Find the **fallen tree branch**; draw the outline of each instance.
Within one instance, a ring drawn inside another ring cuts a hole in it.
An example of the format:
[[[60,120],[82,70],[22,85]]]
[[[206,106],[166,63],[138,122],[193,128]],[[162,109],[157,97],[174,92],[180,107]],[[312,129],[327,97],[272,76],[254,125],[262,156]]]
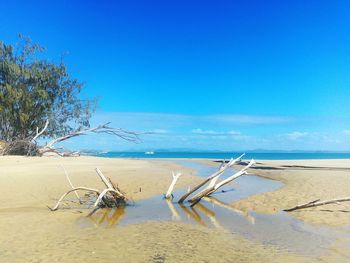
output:
[[[282,210],[288,212],[289,212],[301,209],[309,208],[314,207],[330,204],[337,204],[337,203],[350,201],[350,197],[343,197],[345,198],[327,200],[323,201],[320,201],[320,199],[315,200],[304,204],[298,205],[294,207],[287,209]]]
[[[97,194],[98,195],[100,195],[99,191],[96,189],[85,187],[76,187],[72,189],[63,194],[58,201],[54,207],[52,208],[48,206],[48,208],[52,211],[56,211],[58,209],[59,205],[68,194],[72,192],[79,191],[77,190],[84,191],[93,192]]]
[[[242,155],[235,159],[234,160],[232,159],[226,164],[221,166],[219,170],[208,177],[203,181],[181,197],[178,202],[179,203],[181,204],[182,203],[193,193],[198,190],[203,186],[213,179],[219,176],[225,172],[225,170],[231,167],[235,164],[241,161],[242,157],[246,154],[242,154]]]
[[[108,189],[104,189],[99,195],[93,206],[94,208],[98,206],[103,200],[104,203],[103,199],[108,192],[109,194],[109,192],[113,194],[113,193],[117,195],[119,195],[118,191],[114,190],[116,189],[109,188]],[[118,199],[115,199],[116,203],[115,203],[117,207],[119,204],[117,200]]]
[[[95,168],[95,170],[97,174],[100,178],[107,188],[108,189],[110,189],[115,190],[110,192],[115,193],[117,199],[118,198],[126,199],[126,198],[123,193],[119,190],[117,186],[116,186],[112,183],[110,178],[107,179],[103,174],[99,168]]]
[[[182,174],[178,172],[175,174],[173,171],[172,174],[173,179],[171,183],[165,196],[166,199],[170,199],[172,196],[172,192],[177,181],[180,177]]]
[[[212,178],[209,183],[207,187],[207,189],[213,187],[216,183],[222,174],[223,173],[219,174],[218,176]],[[221,166],[220,165],[219,171],[223,166],[224,168],[225,162],[225,160]]]
[[[65,174],[66,178],[70,185],[73,190],[74,188],[74,186],[71,181],[69,177],[68,173],[65,168],[61,165],[61,167],[63,170]],[[79,202],[80,204],[81,202],[81,200],[79,195],[77,191],[74,191],[75,194]]]
[[[240,171],[231,176],[224,180],[218,183],[214,186],[210,188],[204,190],[198,194],[197,194],[195,198],[190,199],[189,201],[192,202],[191,207],[192,207],[198,203],[202,198],[209,195],[213,193],[223,186],[231,182],[241,176],[247,174],[247,169],[248,169],[256,162],[252,159],[248,165]]]
[[[37,127],[36,131],[36,135],[32,138],[31,142],[34,143],[36,143],[36,141],[38,138],[39,137],[45,132],[48,127],[49,123],[49,120],[46,120],[45,124],[42,130],[39,133],[39,128]]]
[[[66,196],[72,192],[76,192],[75,193],[81,205],[82,204],[81,200],[78,194],[77,195],[77,190],[83,191],[94,192],[97,196],[96,200],[94,201],[93,208],[92,212],[89,213],[90,216],[100,208],[105,207],[111,208],[116,207],[125,206],[127,200],[125,196],[113,182],[109,178],[107,179],[100,170],[96,167],[96,172],[99,177],[107,188],[106,188],[100,192],[99,190],[91,188],[79,186],[80,187],[74,187],[72,183],[66,170],[62,167],[65,171],[66,177],[72,189],[63,194],[53,208],[49,207],[50,211],[56,211],[63,200]]]
[[[38,149],[39,154],[42,155],[48,152],[53,152],[61,156],[76,156],[77,152],[73,152],[61,153],[55,149],[54,145],[74,137],[76,137],[90,133],[102,134],[101,133],[112,135],[116,136],[127,141],[134,142],[140,142],[139,134],[135,132],[129,131],[119,128],[113,128],[109,126],[110,122],[105,124],[101,125],[91,128],[79,130],[58,138],[54,139],[49,142],[44,146]],[[47,127],[48,122],[45,129],[40,132],[34,137],[35,139],[42,134]]]

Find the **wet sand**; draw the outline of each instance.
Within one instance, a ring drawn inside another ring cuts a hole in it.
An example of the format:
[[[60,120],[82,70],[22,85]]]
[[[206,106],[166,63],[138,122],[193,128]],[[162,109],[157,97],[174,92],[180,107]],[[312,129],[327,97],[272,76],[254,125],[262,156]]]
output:
[[[186,224],[181,222],[161,222],[155,221],[115,227],[100,226],[82,227],[76,222],[88,210],[78,209],[65,209],[54,212],[49,211],[45,206],[52,204],[69,186],[59,165],[63,165],[69,173],[74,184],[100,188],[103,187],[93,169],[97,166],[136,201],[165,192],[171,180],[171,170],[180,170],[185,174],[179,181],[177,189],[193,185],[201,180],[193,170],[165,161],[155,161],[95,158],[91,157],[67,158],[44,158],[0,157],[0,188],[1,192],[0,217],[0,262],[182,262],[315,262],[321,260],[328,262],[340,261],[348,258],[347,252],[348,243],[346,239],[337,240],[322,258],[310,258],[286,251],[281,251],[272,246],[246,239],[238,234],[197,225]],[[252,172],[283,182],[285,186],[273,192],[255,195],[233,203],[236,208],[268,213],[273,213],[286,205],[294,204],[304,198],[308,200],[310,192],[300,196],[300,188],[305,180],[308,182],[307,190],[314,189],[313,195],[327,193],[321,191],[322,187],[315,187],[317,172],[308,180],[310,173],[304,175],[304,170],[296,169],[297,177],[290,180],[291,171],[277,170],[256,169]],[[334,225],[335,218],[331,217],[321,222],[306,213],[294,213],[292,215],[308,221]],[[337,170],[337,176],[329,178],[326,174],[317,181],[344,180],[346,172]],[[284,190],[291,195],[281,204],[275,200],[271,202],[270,195],[276,195],[280,200]],[[338,194],[338,184],[325,182],[320,183]],[[271,162],[264,166],[281,166],[281,163]],[[339,167],[337,163],[331,163],[331,167]],[[345,163],[339,162],[340,167],[345,167]]]

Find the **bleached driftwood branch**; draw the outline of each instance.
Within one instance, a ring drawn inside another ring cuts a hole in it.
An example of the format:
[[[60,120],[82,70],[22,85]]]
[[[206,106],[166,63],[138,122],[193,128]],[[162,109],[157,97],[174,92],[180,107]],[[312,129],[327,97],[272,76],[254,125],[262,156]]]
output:
[[[198,194],[197,194],[195,198],[190,199],[189,201],[192,202],[191,206],[193,206],[197,204],[202,198],[209,195],[213,193],[223,186],[231,182],[241,176],[247,174],[247,169],[248,169],[256,162],[252,159],[248,165],[240,171],[236,173],[224,180],[218,183],[212,187],[204,190]]]
[[[350,197],[343,197],[345,198],[334,199],[322,201],[319,199],[293,207],[288,209],[284,209],[283,211],[289,212],[301,209],[309,208],[314,207],[330,204],[338,204],[338,203],[350,201]]]
[[[173,179],[171,183],[165,196],[166,199],[170,199],[172,197],[172,193],[174,188],[177,181],[180,177],[182,174],[178,172],[175,174],[172,170],[172,175]]]
[[[188,192],[181,197],[178,202],[181,204],[182,203],[187,199],[190,195],[198,190],[210,181],[224,173],[226,169],[230,168],[231,167],[235,164],[241,161],[242,157],[246,154],[242,154],[242,155],[235,159],[231,159],[227,164],[221,166],[219,170],[208,177],[203,181],[201,183],[197,185]],[[214,182],[216,182],[215,180]]]
[[[111,193],[112,195],[114,194],[118,196],[119,196],[119,192],[117,190],[110,188],[106,189],[104,189],[100,194],[95,202],[93,206],[94,208],[98,206],[103,200],[103,199],[106,195],[107,193]],[[117,200],[115,200],[116,202],[116,206],[118,206]],[[123,199],[124,201],[124,198]]]
[[[107,206],[111,208],[113,207],[117,207],[121,205],[125,205],[127,200],[124,194],[120,190],[109,178],[107,179],[100,170],[96,167],[96,172],[99,177],[107,188],[106,188],[100,192],[99,190],[91,188],[79,186],[80,187],[74,187],[70,180],[67,172],[65,171],[67,179],[69,182],[72,189],[63,194],[53,208],[49,207],[51,211],[56,211],[61,203],[67,195],[78,190],[92,192],[96,194],[97,198],[93,206],[93,211],[88,215],[92,215],[98,208]],[[81,200],[78,194],[76,193],[79,200]]]
[[[46,120],[45,124],[41,131],[39,133],[39,127],[36,128],[36,135],[32,138],[31,142],[34,143],[35,143],[38,138],[45,132],[48,127],[49,123],[49,120]]]
[[[99,195],[99,191],[96,189],[85,187],[76,187],[72,189],[63,194],[58,201],[54,207],[52,207],[52,208],[48,206],[48,207],[51,211],[55,211],[59,209],[58,208],[60,204],[66,196],[72,192],[79,191],[77,190],[84,191],[93,192]]]
[[[207,186],[207,189],[213,187],[216,183],[220,177],[223,173],[222,173],[217,176],[212,178]],[[222,165],[219,169],[219,170],[223,167],[224,167],[225,164],[224,161]]]
[[[39,148],[39,152],[41,155],[48,152],[53,152],[58,154],[62,156],[69,156],[78,154],[75,152],[60,153],[54,148],[55,144],[62,142],[71,138],[76,137],[90,133],[100,134],[102,133],[111,135],[116,136],[127,141],[134,142],[140,142],[139,134],[135,132],[129,131],[119,128],[113,128],[109,126],[110,122],[105,124],[101,125],[91,128],[84,129],[76,131],[61,137],[55,139],[50,141],[46,145],[41,148]],[[35,137],[36,140],[42,133],[38,133]],[[46,130],[47,126],[45,129]]]
[[[125,199],[127,198],[124,195],[117,186],[113,184],[111,180],[106,178],[103,174],[99,168],[95,168],[95,170],[98,175],[107,188],[108,189],[110,189],[115,190],[110,192],[113,193],[117,196],[115,197]]]
[[[61,165],[61,167],[63,170],[65,174],[66,178],[70,185],[73,190],[74,188],[74,186],[71,181],[68,173],[65,168]],[[79,195],[77,191],[74,191],[75,194],[79,202],[80,204],[81,202],[81,200]]]

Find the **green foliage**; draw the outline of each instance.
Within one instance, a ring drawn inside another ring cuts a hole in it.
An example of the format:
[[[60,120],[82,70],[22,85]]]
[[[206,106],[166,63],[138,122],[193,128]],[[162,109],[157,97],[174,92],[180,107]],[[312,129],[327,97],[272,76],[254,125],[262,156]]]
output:
[[[47,119],[51,122],[45,134],[46,137],[64,135],[75,129],[81,129],[89,126],[89,119],[95,107],[95,100],[81,100],[78,96],[82,89],[82,85],[77,79],[71,78],[62,59],[59,63],[52,63],[45,59],[39,58],[43,54],[44,50],[41,46],[32,43],[30,39],[20,36],[19,42],[15,45],[8,45],[0,41],[0,140],[8,141],[23,140],[35,135],[38,126],[40,130],[44,125]]]

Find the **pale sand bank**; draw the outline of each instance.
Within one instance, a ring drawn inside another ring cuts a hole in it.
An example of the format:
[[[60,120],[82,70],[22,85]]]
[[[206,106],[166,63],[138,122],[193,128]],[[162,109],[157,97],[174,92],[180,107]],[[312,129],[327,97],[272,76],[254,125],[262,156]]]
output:
[[[109,159],[89,157],[71,158],[44,158],[0,157],[0,189],[1,193],[0,216],[0,262],[181,262],[306,262],[320,260],[306,258],[283,251],[277,251],[272,247],[247,240],[237,235],[200,226],[190,225],[178,222],[154,222],[118,227],[95,227],[83,228],[75,221],[82,215],[75,210],[64,210],[52,213],[44,205],[53,203],[56,198],[69,188],[62,171],[58,166],[63,165],[69,171],[73,184],[101,188],[102,186],[94,172],[94,167],[99,167],[108,176],[118,183],[120,187],[134,199],[138,200],[165,192],[171,180],[170,170],[182,170],[185,175],[179,181],[177,188],[193,185],[201,179],[195,176],[195,172],[164,161]],[[324,193],[321,186],[314,187],[318,173],[311,174],[312,179],[301,170],[288,170],[287,172],[280,170],[254,170],[259,174],[278,180],[282,180],[287,186],[274,192],[258,195],[236,202],[234,206],[264,212],[271,212],[299,201],[300,187],[307,181],[307,190],[314,189],[313,195]],[[347,258],[347,254],[342,249],[348,244],[343,240],[336,242],[326,257],[322,258],[327,262],[332,262],[336,257]],[[335,196],[343,195],[338,190],[338,183],[321,182],[321,184],[333,189]],[[284,191],[290,194],[282,204],[278,201],[271,201],[271,194],[283,200]],[[297,217],[313,222],[313,216],[305,213],[298,214],[294,212]],[[337,178],[331,181],[344,180],[346,172],[337,170]],[[331,179],[324,173],[319,181],[327,181]],[[267,165],[280,165],[283,163],[268,161]],[[322,221],[324,223],[335,222],[333,217]],[[308,200],[310,193],[305,193],[302,197]],[[346,167],[343,161],[339,161],[340,166]],[[338,164],[331,161],[335,168]]]
[[[185,176],[181,177],[177,186],[179,188],[196,183],[199,179],[195,174],[194,170],[186,169],[170,162],[163,162],[136,160],[117,159],[86,157],[73,158],[37,157],[30,157],[0,157],[0,184],[2,196],[2,200],[0,208],[15,207],[20,207],[24,208],[33,207],[42,207],[45,205],[51,204],[70,187],[61,166],[65,168],[69,174],[72,181],[75,186],[83,186],[102,189],[104,186],[95,172],[95,167],[100,168],[103,173],[117,183],[120,188],[133,200],[137,200],[149,197],[158,194],[164,193],[172,180],[171,173],[172,170],[181,170]]]
[[[323,200],[350,196],[350,159],[344,160],[298,160],[258,161],[258,164],[250,171],[257,175],[283,182],[284,186],[276,191],[255,195],[240,201],[233,203],[234,207],[245,210],[253,210],[260,213],[275,213],[284,209],[288,208],[317,199]],[[308,223],[329,225],[332,226],[350,226],[350,202],[345,202],[337,205],[328,205],[291,212],[290,214]]]

